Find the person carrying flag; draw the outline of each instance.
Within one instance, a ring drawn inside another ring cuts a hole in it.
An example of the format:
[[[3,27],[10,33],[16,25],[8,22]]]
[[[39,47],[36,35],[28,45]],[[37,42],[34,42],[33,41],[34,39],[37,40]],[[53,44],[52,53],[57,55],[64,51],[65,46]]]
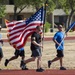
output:
[[[63,54],[64,46],[64,39],[63,41],[64,37],[64,33],[62,31],[62,25],[59,25],[58,28],[58,33],[57,31],[53,38],[53,40],[55,44],[55,46],[57,50],[57,55],[53,60],[49,60],[48,62],[48,66],[50,69],[51,64],[56,61],[59,60],[60,60],[60,70],[66,70],[65,66],[64,68],[63,66],[63,62],[64,52]],[[60,45],[60,43],[61,43],[61,44]]]
[[[24,61],[25,65],[30,62],[35,61],[36,57],[37,59],[37,67],[36,71],[39,72],[43,72],[44,70],[41,66],[41,55],[42,57],[41,50],[42,46],[43,47],[41,43],[41,37],[40,33],[41,29],[41,26],[37,26],[36,29],[35,33],[34,31],[33,34],[31,36],[31,48],[30,46],[31,50],[32,54],[31,53],[31,58],[28,59]]]

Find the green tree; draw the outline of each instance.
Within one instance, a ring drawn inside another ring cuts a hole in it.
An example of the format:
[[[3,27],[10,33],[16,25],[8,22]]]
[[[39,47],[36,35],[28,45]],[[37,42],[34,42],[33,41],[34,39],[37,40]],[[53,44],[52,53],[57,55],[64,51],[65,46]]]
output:
[[[36,10],[37,11],[40,7],[45,5],[46,0],[31,0],[31,2],[30,6],[31,4]],[[47,4],[48,4],[47,10],[48,8],[47,12],[49,12],[49,13],[53,11],[55,9],[56,5],[54,2],[56,0],[52,1],[54,0],[48,0]],[[29,0],[29,1],[30,1],[30,0]]]
[[[61,0],[63,1],[59,0],[58,1],[61,7],[66,13],[67,14],[69,15],[67,19],[67,24],[66,25],[67,27],[71,24],[72,20],[75,10],[75,0]]]
[[[0,18],[4,17],[5,15],[5,8],[6,10],[4,3],[4,1],[2,0],[0,0]]]
[[[30,1],[28,0],[14,0],[14,19],[16,20],[18,15],[19,15],[24,8],[30,5]],[[17,9],[21,9],[18,11],[17,13]]]
[[[4,17],[5,15],[5,6],[0,4],[0,18]]]
[[[36,11],[42,6],[43,6],[44,0],[28,0],[31,1],[30,5],[33,6],[34,9],[35,7]]]
[[[31,6],[35,9],[36,9],[36,11],[42,6],[43,6],[46,0],[14,0],[14,19],[16,20],[18,15],[19,15],[24,8]],[[49,6],[49,11],[47,12],[52,11],[53,11],[55,7],[55,3],[54,5],[53,0],[49,0],[48,2],[49,4],[48,8]],[[18,11],[16,10],[21,9]]]
[[[32,6],[36,8],[38,10],[41,3],[41,0],[14,0],[14,19],[16,20],[18,15],[20,14],[23,9],[27,7]],[[17,9],[21,9],[18,11],[17,13]],[[40,4],[39,5],[39,3],[40,3]]]

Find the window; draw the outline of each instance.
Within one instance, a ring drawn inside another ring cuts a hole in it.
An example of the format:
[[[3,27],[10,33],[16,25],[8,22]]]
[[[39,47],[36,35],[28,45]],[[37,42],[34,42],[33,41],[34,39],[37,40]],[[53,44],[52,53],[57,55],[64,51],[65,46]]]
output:
[[[14,4],[14,0],[9,0],[9,4],[12,5]]]
[[[2,18],[0,18],[0,24],[2,24]]]
[[[17,18],[17,20],[23,20],[24,19],[23,15],[18,15]]]
[[[9,20],[12,21],[13,21],[13,15],[9,15]]]
[[[59,22],[62,23],[64,22],[64,16],[59,16]]]
[[[17,22],[19,20],[23,20],[24,18],[24,16],[22,15],[18,15],[17,18]],[[10,22],[11,21],[13,21],[13,16],[15,15],[9,15]]]

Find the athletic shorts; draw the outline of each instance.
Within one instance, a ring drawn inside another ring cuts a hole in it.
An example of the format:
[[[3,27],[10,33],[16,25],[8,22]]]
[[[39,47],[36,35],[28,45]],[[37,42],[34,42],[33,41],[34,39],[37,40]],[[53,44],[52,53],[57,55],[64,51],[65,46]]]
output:
[[[57,57],[63,57],[64,56],[63,51],[64,50],[57,50]]]
[[[20,57],[25,56],[25,51],[24,50],[20,51],[22,50],[15,50],[15,54],[14,52],[15,56],[19,57],[17,56],[22,56]]]
[[[39,47],[38,49],[32,50],[32,54],[31,57],[37,57],[43,55],[41,53],[41,49]]]
[[[3,56],[3,52],[1,47],[0,49],[0,58],[4,57]]]

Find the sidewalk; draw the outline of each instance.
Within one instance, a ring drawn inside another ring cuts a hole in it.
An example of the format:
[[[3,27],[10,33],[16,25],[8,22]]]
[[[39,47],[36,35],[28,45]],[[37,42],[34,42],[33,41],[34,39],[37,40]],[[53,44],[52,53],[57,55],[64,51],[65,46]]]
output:
[[[46,32],[48,33],[44,33],[45,37],[53,37],[56,32]],[[75,36],[75,31],[73,32],[69,32],[67,33],[67,37],[71,37]]]
[[[54,32],[50,32],[44,33],[44,37],[53,37],[56,32],[55,30]],[[7,28],[3,28],[1,32],[3,36],[3,38],[7,38]],[[67,37],[74,37],[75,35],[75,31],[73,32],[68,32]]]

